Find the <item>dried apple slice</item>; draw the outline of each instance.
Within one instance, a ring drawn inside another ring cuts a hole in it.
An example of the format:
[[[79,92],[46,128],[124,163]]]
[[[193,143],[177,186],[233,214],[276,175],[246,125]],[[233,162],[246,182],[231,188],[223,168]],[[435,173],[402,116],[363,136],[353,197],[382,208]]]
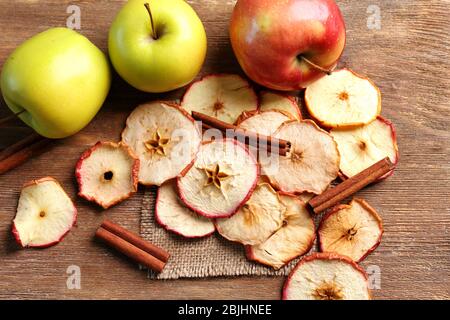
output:
[[[358,75],[351,70],[343,69],[334,72],[330,75],[322,78],[310,85],[305,92],[305,100],[307,108],[312,117],[319,121],[321,125],[328,127],[352,127],[370,123],[381,113],[381,93],[377,86],[369,79]]]
[[[222,121],[234,124],[242,112],[256,110],[258,109],[258,100],[256,94],[248,82],[238,75],[232,74],[218,74],[216,75],[209,75],[194,83],[189,87],[182,99],[181,106],[190,112],[195,111],[217,118]]]
[[[347,257],[335,254],[327,253],[316,253],[302,259],[292,271],[285,282],[282,295],[282,300],[371,300],[367,273],[353,261]]]
[[[395,166],[398,162],[399,156],[396,138],[396,133],[393,124],[389,121],[379,116],[376,120],[367,125],[359,127],[347,129],[334,129],[330,132],[337,143],[341,155],[340,164],[340,170],[345,177],[352,177],[385,157],[389,157],[391,161]],[[384,179],[395,171],[393,170],[383,177]]]
[[[158,188],[155,210],[155,218],[157,222],[167,230],[187,238],[199,238],[208,236],[215,232],[215,228],[214,223],[209,219],[199,215],[188,208],[182,203],[178,196],[175,181],[170,180]]]
[[[321,129],[312,120],[303,120],[301,121],[293,121],[284,123],[275,133],[273,136],[280,139],[284,139],[291,142],[291,150],[286,157],[280,157],[278,163],[278,168],[274,169],[272,163],[267,164],[261,163],[263,172],[267,174],[272,184],[279,190],[289,193],[297,193],[308,192],[319,194],[323,192],[338,175],[339,171],[339,153],[336,143],[328,133]]]
[[[349,205],[339,205],[332,209],[322,220],[318,230],[319,238],[320,250],[324,252],[332,252],[350,257],[356,262],[360,262],[369,254],[377,248],[380,243],[383,232],[382,220],[375,210],[364,200],[355,198]]]
[[[277,110],[289,113],[293,117],[298,120],[301,120],[302,118],[301,112],[296,98],[285,94],[268,91],[263,91],[259,93],[260,100],[260,104],[259,111]]]
[[[250,198],[239,210],[236,214],[229,218],[217,219],[216,224],[217,231],[224,237],[229,240],[241,243],[245,245],[254,245],[262,243],[265,241],[282,226],[284,215],[287,207],[280,201],[278,195],[269,184],[264,183],[258,185]]]
[[[279,269],[293,259],[306,253],[311,249],[315,239],[315,227],[314,222],[305,204],[299,200],[294,195],[280,194],[280,200],[287,208],[284,214],[282,227],[275,232],[262,244],[250,246],[246,246],[246,255],[249,260],[255,261],[272,267],[275,269]]]
[[[242,129],[254,132],[262,135],[269,136],[273,135],[274,133],[284,122],[289,121],[294,119],[290,114],[280,111],[273,110],[269,111],[263,111],[244,116],[238,121],[238,127]]]
[[[184,176],[178,178],[178,187],[181,200],[191,209],[203,216],[210,218],[223,218],[231,216],[250,198],[256,186],[259,176],[259,167],[255,159],[244,145],[232,139],[216,139],[218,140],[203,142],[196,159],[190,169],[186,172]]]
[[[122,143],[104,142],[99,142],[83,153],[77,164],[75,173],[79,188],[79,196],[91,201],[95,202],[106,209],[128,198],[137,191],[138,182],[139,160],[133,153],[130,148]]]
[[[199,149],[201,142],[201,132],[189,114],[177,105],[166,102],[158,101],[138,106],[128,117],[126,127],[122,133],[122,141],[129,146],[138,157],[140,161],[139,182],[145,185],[160,185],[166,181],[176,177],[182,173],[191,163]]]
[[[71,200],[58,182],[54,178],[46,177],[41,179],[28,182],[24,185],[20,195],[16,216],[13,221],[12,232],[17,242],[23,247],[30,247],[45,248],[59,243],[62,239],[70,230],[76,221],[77,215],[77,210]]]

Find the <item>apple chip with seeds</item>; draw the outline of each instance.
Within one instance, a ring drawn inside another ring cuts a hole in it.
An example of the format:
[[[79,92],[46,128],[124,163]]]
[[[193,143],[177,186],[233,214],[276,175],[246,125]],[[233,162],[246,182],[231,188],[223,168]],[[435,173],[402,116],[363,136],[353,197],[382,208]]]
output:
[[[289,113],[294,119],[301,120],[302,118],[301,112],[296,98],[285,94],[268,91],[263,91],[259,93],[260,101],[259,111],[277,110]]]
[[[181,106],[190,112],[195,111],[217,118],[222,121],[233,124],[237,121],[238,117],[245,111],[258,110],[258,100],[256,94],[248,82],[238,75],[232,74],[219,74],[217,75],[209,75],[194,83],[189,87],[182,99]]]
[[[377,86],[369,79],[358,75],[352,71],[345,69],[334,71],[331,75],[323,77],[306,88],[305,95],[305,100],[307,108],[312,117],[318,121],[325,127],[352,127],[370,123],[381,113],[381,93]]]
[[[332,209],[322,220],[318,230],[319,238],[320,250],[324,252],[332,252],[350,257],[356,262],[360,262],[369,254],[377,248],[380,243],[383,232],[382,220],[375,210],[364,200],[355,198],[349,205],[339,205]]]
[[[190,169],[182,176],[178,178],[178,187],[181,200],[190,208],[201,215],[210,218],[223,218],[231,216],[236,213],[241,206],[250,198],[256,186],[259,176],[259,167],[255,158],[251,155],[246,146],[232,139],[217,139],[213,141],[203,142],[196,159]]]
[[[311,249],[315,239],[315,227],[314,222],[305,204],[298,199],[294,195],[280,194],[280,200],[287,208],[284,214],[282,226],[275,232],[262,244],[250,246],[246,246],[246,255],[249,260],[255,261],[272,267],[275,269],[279,269],[293,259],[306,253]]]
[[[45,248],[59,243],[62,239],[70,230],[75,223],[77,218],[77,210],[71,200],[58,182],[54,178],[46,177],[41,179],[28,182],[24,185],[20,195],[16,216],[13,221],[12,232],[17,242],[23,247],[32,247]]]
[[[208,236],[215,232],[215,228],[214,223],[209,219],[199,215],[185,206],[179,198],[178,195],[175,181],[170,180],[158,188],[155,210],[155,218],[157,222],[167,230],[187,238],[199,238]]]
[[[321,129],[312,120],[303,120],[301,121],[292,121],[284,123],[273,135],[275,138],[284,139],[291,142],[291,150],[286,157],[280,157],[278,163],[278,168],[268,167],[262,162],[262,171],[267,174],[272,184],[278,189],[284,192],[291,193],[296,193],[309,192],[317,194],[321,194],[339,174],[339,153],[336,143],[328,133]]]
[[[344,129],[334,129],[330,132],[337,144],[341,155],[340,164],[340,170],[345,177],[352,177],[380,160],[388,157],[395,166],[398,162],[399,156],[394,126],[391,122],[379,116],[376,120],[366,125],[354,128]],[[392,174],[393,170],[383,177],[384,178]]]
[[[241,243],[245,245],[254,245],[262,243],[265,241],[282,226],[284,215],[287,207],[280,201],[278,195],[268,183],[259,184],[248,201],[240,208],[236,214],[229,218],[217,219],[216,224],[217,231],[224,237],[229,240]]]
[[[368,282],[368,277],[364,270],[349,258],[341,255],[328,253],[316,253],[304,258],[303,258],[291,272],[284,285],[282,296],[282,300],[370,300],[371,298]]]
[[[129,146],[138,157],[140,161],[139,182],[145,185],[160,185],[166,181],[176,177],[183,173],[191,163],[195,157],[201,144],[201,133],[195,122],[189,114],[177,105],[171,103],[158,101],[138,106],[128,117],[126,127],[122,133],[122,141]]]
[[[96,203],[106,209],[128,198],[137,191],[138,182],[139,160],[133,153],[129,147],[122,143],[104,142],[99,142],[83,153],[76,166],[75,174],[79,187],[79,196]]]
[[[269,136],[273,135],[276,130],[286,121],[295,120],[290,114],[280,111],[274,110],[269,111],[264,111],[258,112],[251,114],[242,116],[238,122],[237,126],[242,129],[257,133],[262,135]]]

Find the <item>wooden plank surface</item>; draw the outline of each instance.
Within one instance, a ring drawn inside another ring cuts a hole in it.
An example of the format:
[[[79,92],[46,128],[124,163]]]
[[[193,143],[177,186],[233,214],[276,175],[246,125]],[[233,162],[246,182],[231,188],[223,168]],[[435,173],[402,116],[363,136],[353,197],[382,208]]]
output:
[[[450,65],[449,61],[450,43],[450,2],[434,0],[359,0],[338,1],[346,21],[348,38],[345,53],[340,63],[370,77],[380,86],[383,96],[383,115],[394,122],[397,129],[401,160],[395,176],[358,194],[378,209],[384,220],[385,232],[381,246],[362,263],[363,267],[379,266],[381,273],[381,289],[373,291],[375,298],[416,299],[449,298],[450,278],[450,163]],[[142,190],[131,199],[105,212],[77,197],[73,173],[75,164],[81,152],[99,139],[117,140],[127,115],[138,103],[157,98],[178,98],[183,90],[160,96],[138,92],[116,77],[109,97],[101,111],[90,125],[76,136],[56,143],[48,152],[0,178],[0,298],[16,299],[41,298],[119,298],[160,299],[169,298],[279,299],[283,279],[246,277],[165,281],[146,280],[146,273],[137,270],[136,266],[92,240],[93,232],[106,215],[134,231],[139,229],[139,212]],[[44,250],[20,250],[14,243],[10,231],[21,186],[24,182],[44,175],[54,176],[62,183],[79,208],[78,224],[60,245]],[[124,1],[64,1],[56,0],[34,1],[0,1],[0,65],[20,42],[38,32],[54,26],[65,26],[68,3],[81,7],[81,32],[106,51],[107,30]],[[204,22],[209,40],[207,61],[201,73],[222,72],[240,72],[229,43],[227,30],[229,17],[234,4],[232,0],[190,0]],[[30,131],[17,121],[1,131],[0,149]],[[71,264],[81,267],[81,290],[68,290],[66,270]],[[371,5],[377,5],[381,14],[381,29],[371,29],[366,26],[373,11]],[[9,114],[2,100],[0,116]]]

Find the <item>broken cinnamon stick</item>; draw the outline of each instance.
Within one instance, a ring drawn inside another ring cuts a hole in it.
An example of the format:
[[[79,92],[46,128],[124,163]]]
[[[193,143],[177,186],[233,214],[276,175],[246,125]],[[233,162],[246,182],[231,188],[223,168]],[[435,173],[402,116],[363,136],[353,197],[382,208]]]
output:
[[[285,140],[259,134],[246,130],[241,129],[235,126],[204,114],[198,112],[192,111],[192,117],[196,120],[202,122],[202,126],[209,129],[214,128],[224,132],[227,130],[233,130],[236,139],[244,141],[245,144],[250,145],[254,147],[261,147],[266,149],[270,152],[277,149],[280,155],[284,156],[290,151],[291,143]]]
[[[19,166],[25,162],[32,157],[40,154],[45,151],[45,147],[52,141],[50,139],[42,138],[32,138],[28,137],[21,141],[6,149],[1,152],[0,165],[0,175],[5,173]]]
[[[388,157],[378,162],[354,176],[344,181],[338,185],[311,199],[308,203],[315,213],[319,213],[328,209],[339,203],[339,202],[352,195],[366,186],[372,183],[394,169],[394,166]]]
[[[135,246],[162,261],[167,262],[170,256],[168,252],[163,249],[158,247],[147,241],[146,241],[137,235],[114,223],[106,218],[100,226],[105,229]]]
[[[129,242],[116,235],[109,231],[101,227],[96,231],[95,235],[97,238],[103,241],[111,247],[117,250],[130,258],[138,263],[147,267],[153,270],[158,273],[162,271],[166,263],[158,259],[147,252],[135,246]]]

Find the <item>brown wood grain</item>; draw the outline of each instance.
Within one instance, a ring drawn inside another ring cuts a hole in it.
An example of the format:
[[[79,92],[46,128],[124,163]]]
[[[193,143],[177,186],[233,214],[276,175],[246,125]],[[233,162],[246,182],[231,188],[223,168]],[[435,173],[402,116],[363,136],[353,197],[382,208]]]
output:
[[[340,64],[370,77],[380,86],[383,96],[383,115],[395,123],[397,131],[401,160],[395,175],[386,181],[357,193],[379,211],[384,220],[385,231],[381,246],[363,262],[362,266],[377,265],[381,271],[381,290],[374,290],[375,299],[437,299],[450,298],[450,172],[450,65],[449,61],[450,43],[450,1],[433,0],[338,1],[346,20],[348,37],[346,50]],[[0,177],[0,298],[15,299],[46,298],[164,299],[207,298],[240,299],[278,299],[284,278],[265,278],[247,277],[166,281],[147,280],[145,272],[137,270],[136,266],[93,240],[95,230],[106,216],[135,231],[139,231],[139,212],[142,190],[131,199],[107,211],[103,211],[77,197],[73,172],[76,161],[83,150],[100,139],[117,140],[127,115],[138,103],[156,98],[179,98],[183,91],[179,90],[168,95],[154,95],[138,92],[116,77],[110,95],[101,111],[90,125],[76,136],[58,142],[46,153],[28,162],[19,168]],[[80,213],[77,225],[59,245],[45,250],[19,250],[11,237],[10,229],[21,186],[25,182],[45,175],[56,177],[75,201]],[[107,32],[112,20],[124,1],[14,1],[0,0],[0,65],[20,42],[38,32],[54,26],[64,26],[67,16],[66,9],[69,3],[80,6],[82,15],[81,32],[106,52]],[[229,43],[227,29],[234,0],[191,0],[192,5],[204,22],[209,40],[207,61],[201,73],[222,72],[240,72]],[[1,131],[0,148],[26,135],[30,131],[17,121]],[[68,290],[66,270],[71,264],[81,267],[81,290]],[[368,5],[377,4],[381,10],[381,30],[367,29]],[[1,100],[0,117],[9,113]]]

